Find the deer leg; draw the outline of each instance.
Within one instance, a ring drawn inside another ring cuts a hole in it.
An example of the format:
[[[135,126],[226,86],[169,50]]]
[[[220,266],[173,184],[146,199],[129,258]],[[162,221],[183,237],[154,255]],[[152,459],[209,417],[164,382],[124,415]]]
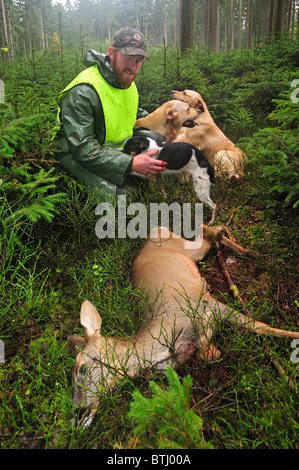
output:
[[[205,225],[203,225],[203,238],[211,243],[216,241],[225,246],[232,249],[232,250],[241,252],[242,253],[248,253],[249,251],[238,244],[233,240],[223,235],[222,231],[226,231],[226,227],[222,226],[212,227]]]

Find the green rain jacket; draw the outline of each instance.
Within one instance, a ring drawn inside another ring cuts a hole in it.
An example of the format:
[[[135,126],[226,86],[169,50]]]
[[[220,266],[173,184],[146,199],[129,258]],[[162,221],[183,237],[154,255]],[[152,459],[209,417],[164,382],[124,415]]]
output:
[[[97,191],[108,199],[115,196],[117,187],[123,186],[126,180],[134,180],[134,186],[137,179],[129,175],[132,167],[132,157],[117,150],[104,147],[106,132],[103,108],[100,98],[94,87],[90,84],[81,83],[63,92],[59,100],[59,120],[62,124],[55,138],[58,143],[58,149],[62,151],[56,157],[66,169],[70,173],[78,180],[89,188]],[[123,89],[122,85],[117,79],[106,55],[92,50],[88,50],[84,64],[89,67],[96,64],[102,77],[112,86],[118,89]],[[145,112],[139,110],[136,118],[144,116]]]

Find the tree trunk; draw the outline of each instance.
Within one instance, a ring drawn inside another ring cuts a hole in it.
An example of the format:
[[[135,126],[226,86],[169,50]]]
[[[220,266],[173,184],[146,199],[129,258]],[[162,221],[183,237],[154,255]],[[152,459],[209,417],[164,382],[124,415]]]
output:
[[[280,21],[280,31],[285,31],[286,27],[286,23],[285,12],[286,3],[285,0],[280,0],[280,11],[279,15]]]
[[[247,32],[247,49],[251,49],[252,45],[252,33],[253,15],[253,0],[250,0],[249,3],[248,21]]]
[[[11,11],[7,10],[8,24],[7,23],[8,29],[8,34],[9,46],[10,56],[13,61],[14,59],[14,46],[13,41],[12,30],[10,18],[10,12]]]
[[[286,30],[287,30],[289,34],[290,32],[291,19],[292,5],[292,0],[288,0],[288,4],[287,19]]]
[[[218,2],[216,6],[217,8],[216,16],[217,14],[216,21],[216,35],[215,50],[216,52],[220,52],[220,5]]]
[[[5,9],[4,0],[1,0],[2,13],[3,17],[3,23],[5,39],[6,44],[8,51],[8,58],[10,62],[9,40],[7,25]]]
[[[210,0],[209,5],[209,22],[208,20],[209,28],[209,45],[212,46],[212,47],[215,52],[216,40],[216,27],[217,19],[216,4],[216,0]]]
[[[208,23],[209,14],[208,5],[208,0],[204,0],[203,21],[203,41],[204,45],[208,45],[209,43]]]
[[[268,34],[268,29],[269,15],[268,17],[269,9],[269,5],[264,5],[263,8],[263,20],[262,33],[262,37],[266,37]]]
[[[227,39],[228,41],[227,36],[227,18],[225,14],[225,18],[224,33],[224,52],[228,51],[227,50]]]
[[[180,0],[180,50],[183,52],[194,47],[194,0]]]
[[[166,48],[168,44],[167,29],[167,10],[165,6],[164,17],[164,39],[163,37],[164,41],[164,45]]]
[[[272,25],[271,36],[272,38],[278,34],[280,26],[279,15],[279,0],[274,0],[273,5]]]
[[[241,49],[242,39],[242,0],[239,0],[239,14],[238,31],[238,49]]]
[[[292,18],[291,26],[291,30],[293,36],[295,29],[295,15],[296,5],[295,0],[293,0]]]
[[[269,9],[269,27],[268,31],[270,35],[272,35],[272,31],[273,17],[274,1],[275,0],[270,0]]]
[[[233,50],[234,48],[234,24],[235,16],[234,12],[235,6],[235,0],[231,0],[231,23],[230,28],[231,26],[230,33],[230,50]]]
[[[284,29],[284,16],[285,0],[274,0],[273,11],[273,16],[272,27],[271,36],[274,40],[274,38],[279,38],[281,33]]]
[[[46,51],[45,39],[45,35],[44,24],[42,10],[41,13],[41,41],[42,41],[41,45],[41,49],[42,53]]]

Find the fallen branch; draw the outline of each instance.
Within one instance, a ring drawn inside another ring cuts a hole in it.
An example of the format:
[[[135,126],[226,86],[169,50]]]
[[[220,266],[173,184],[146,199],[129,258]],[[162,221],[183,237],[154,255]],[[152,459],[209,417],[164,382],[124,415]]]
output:
[[[265,346],[265,348],[270,358],[274,363],[277,369],[281,375],[286,381],[290,388],[294,393],[297,393],[297,386],[294,382],[287,374],[285,370],[280,363],[274,356],[267,346]]]
[[[230,225],[234,217],[239,210],[243,207],[247,205],[250,200],[251,200],[252,196],[251,196],[247,199],[246,199],[244,203],[240,205],[236,208],[234,209],[229,218],[226,224],[226,225]]]
[[[216,252],[217,259],[221,270],[228,284],[230,292],[232,292],[233,296],[246,308],[246,304],[241,296],[237,286],[236,285],[233,281],[226,265],[220,248],[220,244],[217,242],[215,242]],[[246,315],[250,315],[248,314],[250,313],[245,310]]]
[[[249,250],[244,248],[231,239],[226,237],[220,232],[219,232],[216,237],[216,242],[220,242],[223,245],[234,250],[238,251],[243,254],[244,253],[249,253]]]

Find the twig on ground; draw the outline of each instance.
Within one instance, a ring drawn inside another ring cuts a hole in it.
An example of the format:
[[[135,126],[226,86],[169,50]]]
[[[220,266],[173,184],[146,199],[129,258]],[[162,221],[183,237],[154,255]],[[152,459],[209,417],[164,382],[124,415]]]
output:
[[[237,299],[239,300],[242,305],[242,306],[246,308],[246,304],[242,298],[238,289],[236,285],[233,281],[226,265],[220,248],[220,244],[217,242],[215,242],[216,252],[217,259],[221,270],[228,284],[230,292],[232,292],[233,296]],[[244,312],[248,315],[250,314],[246,311]]]
[[[251,197],[250,197],[244,201],[244,203],[235,208],[232,212],[226,224],[226,225],[230,225],[233,220],[233,219],[238,211],[243,207],[247,205],[251,199]]]

